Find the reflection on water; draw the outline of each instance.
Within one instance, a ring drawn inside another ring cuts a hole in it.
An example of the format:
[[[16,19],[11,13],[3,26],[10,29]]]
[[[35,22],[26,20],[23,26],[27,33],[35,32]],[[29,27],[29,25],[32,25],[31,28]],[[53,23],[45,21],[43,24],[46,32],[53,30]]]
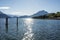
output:
[[[24,23],[25,22],[27,32],[25,33],[23,39],[21,40],[33,40],[32,37],[33,36],[32,29],[32,24],[33,20],[31,19],[25,19]]]
[[[9,18],[8,21],[8,25],[5,25],[6,21],[5,23],[6,20],[4,19],[0,19],[0,40],[60,40],[60,20],[48,20],[38,19],[24,18],[19,18],[18,20],[18,24],[16,18]]]
[[[8,33],[8,25],[6,25],[6,33]]]

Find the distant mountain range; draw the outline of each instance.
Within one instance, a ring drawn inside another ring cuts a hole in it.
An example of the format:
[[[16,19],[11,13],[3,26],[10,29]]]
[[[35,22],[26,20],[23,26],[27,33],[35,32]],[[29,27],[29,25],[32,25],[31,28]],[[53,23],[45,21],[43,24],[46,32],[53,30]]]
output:
[[[20,19],[21,18],[25,18],[36,17],[42,16],[48,14],[48,12],[44,10],[40,11],[38,11],[38,12],[30,16],[25,15],[23,16],[19,16]],[[5,14],[4,13],[0,11],[0,18],[12,17],[18,17],[18,16],[13,15],[9,15]]]
[[[52,13],[48,13],[47,11],[43,10],[42,11],[38,11],[38,12],[30,16],[24,15],[25,16],[20,16],[18,17],[21,18],[33,18],[44,19],[59,19],[60,21],[60,12]],[[17,16],[13,15],[9,15],[5,14],[4,13],[0,11],[0,18],[4,18],[8,17],[9,18],[15,18],[19,16]]]
[[[57,13],[48,13],[44,14],[43,12],[43,15],[37,16],[32,17],[32,18],[39,19],[56,19],[60,20],[60,12],[55,12]],[[39,14],[38,12],[37,14]]]
[[[0,18],[2,18],[11,17],[7,15],[0,11]]]
[[[30,16],[24,15],[25,16],[21,16],[18,18],[30,18]]]
[[[43,15],[48,14],[48,12],[44,10],[40,11],[38,11],[38,12],[32,15],[32,17],[42,16]]]
[[[23,16],[18,17],[20,18],[25,18],[34,17],[41,16],[47,14],[48,14],[48,12],[44,10],[40,11],[38,11],[38,12],[30,16],[25,15]]]
[[[47,11],[43,10],[42,11],[38,11],[38,12],[30,16],[25,15],[23,16],[19,16],[20,19],[21,18],[25,18],[34,17],[44,15],[48,13]],[[0,11],[0,18],[12,17],[18,17],[18,16],[13,15],[9,15],[5,14],[4,13]]]

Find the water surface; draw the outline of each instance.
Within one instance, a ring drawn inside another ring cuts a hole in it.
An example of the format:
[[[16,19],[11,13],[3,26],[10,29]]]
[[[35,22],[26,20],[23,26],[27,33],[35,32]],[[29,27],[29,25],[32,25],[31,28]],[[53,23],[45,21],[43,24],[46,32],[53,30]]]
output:
[[[8,27],[6,27],[5,22],[6,24],[5,20],[6,22],[5,18],[0,18],[0,40],[60,40],[60,20],[48,20],[44,19],[46,20],[42,19],[38,19],[24,18],[19,18],[18,21],[18,26],[16,23],[16,21],[17,23],[16,18],[9,18],[8,21]]]

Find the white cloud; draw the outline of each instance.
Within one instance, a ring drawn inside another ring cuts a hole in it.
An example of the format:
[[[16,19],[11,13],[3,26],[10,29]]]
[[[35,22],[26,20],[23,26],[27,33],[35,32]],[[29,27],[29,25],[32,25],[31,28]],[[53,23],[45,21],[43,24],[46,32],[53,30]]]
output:
[[[21,12],[16,11],[9,14],[16,15],[20,16],[22,13],[23,12]]]
[[[19,16],[28,15],[32,15],[32,11],[24,10],[22,11],[17,11],[11,12],[8,14]]]
[[[10,7],[0,7],[0,9],[10,9]]]

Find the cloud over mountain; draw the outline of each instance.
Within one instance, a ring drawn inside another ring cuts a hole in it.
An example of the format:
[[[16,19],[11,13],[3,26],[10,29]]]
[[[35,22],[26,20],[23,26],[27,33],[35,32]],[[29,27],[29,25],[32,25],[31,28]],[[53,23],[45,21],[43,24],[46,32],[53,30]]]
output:
[[[5,7],[0,7],[0,9],[10,9],[10,7],[4,6]]]

